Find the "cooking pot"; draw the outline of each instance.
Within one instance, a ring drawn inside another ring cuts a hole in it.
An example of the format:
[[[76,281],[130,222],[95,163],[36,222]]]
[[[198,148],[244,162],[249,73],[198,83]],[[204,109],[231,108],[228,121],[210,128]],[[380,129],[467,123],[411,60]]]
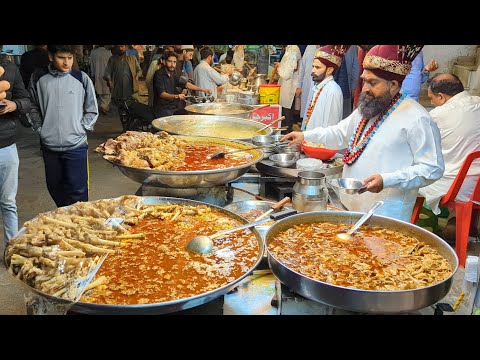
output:
[[[458,268],[458,258],[454,250],[443,240],[431,232],[412,224],[399,220],[378,215],[374,215],[368,220],[368,225],[378,226],[414,237],[430,246],[438,251],[440,255],[447,259],[452,272],[448,278],[438,283],[425,287],[407,290],[387,291],[381,291],[358,289],[335,285],[310,278],[290,269],[271,254],[269,250],[269,245],[277,234],[296,225],[320,222],[347,223],[352,225],[364,214],[359,212],[339,211],[319,211],[295,215],[277,222],[268,230],[265,240],[269,265],[273,273],[281,282],[294,291],[307,298],[331,306],[353,311],[365,313],[396,313],[409,312],[430,306],[442,299],[450,290],[453,277]]]
[[[235,70],[234,70],[230,76],[229,79],[229,83],[234,86],[238,86],[243,78],[242,74],[239,71]]]
[[[224,286],[194,296],[168,301],[145,304],[118,305],[80,302],[72,303],[58,297],[44,293],[39,290],[32,287],[15,277],[19,283],[46,299],[56,304],[72,305],[70,310],[75,312],[89,314],[135,314],[139,315],[152,314],[161,314],[175,312],[201,305],[213,300],[227,293],[234,288],[258,266],[262,260],[264,249],[262,238],[257,229],[249,229],[255,236],[258,246],[255,264],[249,268],[245,269],[245,273],[239,277],[234,279]],[[244,224],[249,223],[246,219],[238,215],[233,212],[217,206],[201,202],[185,199],[167,197],[145,196],[142,202],[144,204],[177,204],[195,206],[202,205],[206,205]],[[6,258],[7,252],[4,255],[5,264],[9,264]],[[37,218],[30,220],[34,223]],[[25,231],[24,227],[20,231]]]
[[[247,119],[250,118],[251,113],[255,111],[257,108],[251,105],[239,104],[241,103],[213,102],[215,103],[195,104],[184,107],[188,114],[197,115],[206,115],[227,116],[231,116],[243,118]]]
[[[248,84],[258,88],[259,86],[263,84],[267,84],[267,75],[265,74],[258,74],[256,75],[251,77]]]

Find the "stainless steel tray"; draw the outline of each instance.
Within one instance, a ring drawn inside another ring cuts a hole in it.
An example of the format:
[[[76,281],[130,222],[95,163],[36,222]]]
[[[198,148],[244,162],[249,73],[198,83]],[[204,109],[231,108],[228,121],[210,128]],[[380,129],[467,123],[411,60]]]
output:
[[[296,178],[299,172],[304,170],[295,168],[295,164],[289,167],[280,167],[275,165],[272,161],[266,158],[261,161],[256,163],[256,167],[260,173],[265,174],[272,176],[285,177],[289,177]],[[325,174],[327,178],[342,174],[343,166],[332,166],[327,168],[319,170],[318,171]],[[305,158],[308,156],[301,154],[300,158]]]

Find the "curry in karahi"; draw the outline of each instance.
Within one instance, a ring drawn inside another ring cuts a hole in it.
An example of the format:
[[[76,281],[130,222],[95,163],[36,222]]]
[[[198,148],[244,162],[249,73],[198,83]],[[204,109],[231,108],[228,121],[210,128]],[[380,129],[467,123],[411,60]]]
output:
[[[211,254],[204,255],[188,252],[185,248],[188,241],[196,235],[210,235],[218,231],[241,225],[240,221],[207,205],[169,204],[142,204],[142,198],[134,196],[125,196],[121,198],[81,203],[39,215],[37,219],[25,223],[26,230],[11,240],[6,253],[7,266],[12,274],[32,287],[44,293],[66,300],[75,301],[78,293],[76,284],[87,277],[100,256],[108,255],[101,265],[92,281],[87,285],[80,301],[102,304],[141,304],[156,303],[196,296],[229,284],[247,273],[259,259],[259,244],[252,232],[248,230],[238,231],[214,239],[214,248]],[[122,224],[113,224],[105,220],[113,217],[124,219]]]
[[[288,268],[312,279],[335,285],[360,289],[385,291],[414,289],[424,287],[441,282],[451,276],[452,272],[449,262],[430,246],[402,233],[375,226],[361,226],[358,232],[354,234],[352,240],[340,240],[336,234],[347,232],[350,228],[350,224],[325,222],[323,223],[299,224],[277,234],[268,245],[269,252],[281,263]]]
[[[122,165],[135,168],[168,171],[192,171],[221,169],[245,165],[251,162],[254,156],[249,151],[225,155],[227,156],[217,159],[210,159],[211,155],[220,152],[227,152],[241,149],[241,147],[234,147],[234,143],[209,141],[207,138],[194,141],[170,135],[163,131],[156,134],[145,132],[128,131],[115,139],[110,139],[106,142],[99,145],[94,151],[104,154],[105,159]]]

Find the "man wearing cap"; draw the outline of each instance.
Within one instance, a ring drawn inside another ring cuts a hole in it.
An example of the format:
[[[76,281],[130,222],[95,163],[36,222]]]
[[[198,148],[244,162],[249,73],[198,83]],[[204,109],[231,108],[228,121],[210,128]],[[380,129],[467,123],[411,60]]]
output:
[[[354,178],[362,180],[368,192],[358,195],[341,194],[340,199],[348,210],[365,212],[369,210],[376,201],[383,200],[384,204],[376,213],[409,222],[419,188],[430,184],[440,178],[444,171],[444,162],[441,149],[441,142],[439,129],[427,111],[415,101],[400,93],[402,81],[411,69],[411,62],[423,47],[418,45],[376,45],[368,52],[363,62],[364,71],[361,77],[364,82],[357,109],[348,117],[336,125],[302,132],[293,132],[284,136],[281,140],[290,140],[295,144],[304,140],[324,144],[328,148],[340,149],[347,148],[343,158],[344,163],[343,178]]]
[[[312,95],[306,109],[303,119],[302,126],[302,130],[311,130],[320,127],[326,127],[337,124],[342,120],[343,102],[343,97],[341,87],[334,81],[333,74],[340,66],[343,56],[351,45],[328,45],[320,48],[315,51],[311,74],[313,82]]]
[[[182,54],[179,55],[175,72],[180,76],[181,75],[185,76],[189,80],[193,80],[193,67],[191,61],[193,57],[194,49],[193,45],[181,45]]]

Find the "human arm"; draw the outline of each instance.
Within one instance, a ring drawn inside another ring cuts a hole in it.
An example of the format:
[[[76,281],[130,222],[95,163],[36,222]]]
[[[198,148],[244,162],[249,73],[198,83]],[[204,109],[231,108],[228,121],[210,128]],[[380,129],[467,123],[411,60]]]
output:
[[[190,82],[188,82],[187,81],[186,86],[189,90],[197,91],[201,91],[210,94],[212,93],[212,90],[207,88],[203,88],[195,85]]]
[[[320,127],[310,130],[304,131],[304,140],[318,144],[324,144],[327,148],[334,149],[343,149],[347,147],[349,140],[355,129],[355,125],[359,122],[355,120],[358,112],[355,111],[348,117],[335,125],[324,128]]]
[[[37,85],[38,80],[41,75],[39,72],[40,70],[36,69],[33,73],[30,79],[30,84],[29,82],[28,90],[30,97],[30,103],[31,105],[30,112],[27,117],[32,126],[32,129],[40,133],[43,122],[43,116],[41,112],[39,99]]]
[[[138,55],[135,58],[135,66],[136,74],[135,76],[136,80],[140,80],[138,79],[143,75],[143,71],[142,70],[139,63],[139,60],[137,59]],[[138,54],[138,52],[136,53]]]
[[[211,67],[207,68],[207,76],[211,77],[210,78],[217,86],[222,85],[227,82],[229,77],[228,76],[227,74],[221,74],[219,73]],[[228,70],[227,68],[227,72],[228,74]]]
[[[424,187],[441,178],[444,171],[444,161],[441,149],[441,141],[440,132],[437,125],[429,118],[422,117],[418,119],[410,129],[406,132],[406,140],[411,150],[413,157],[413,164],[405,168],[393,172],[380,174],[383,180],[383,188],[396,187],[408,189]]]
[[[161,70],[158,70],[155,74],[153,78],[153,86],[155,89],[159,97],[162,99],[172,102],[176,100],[184,100],[186,95],[182,93],[178,94],[171,93],[167,92],[167,85],[166,81],[168,81],[168,77],[166,76],[162,76]]]
[[[84,103],[83,108],[83,116],[81,122],[82,125],[86,130],[93,131],[94,126],[98,118],[98,106],[97,102],[94,88],[93,83],[86,73],[82,72],[82,80],[85,91]]]
[[[11,100],[5,99],[1,102],[7,106],[0,108],[0,115],[12,112],[16,112],[17,115],[29,113],[30,109],[30,103],[29,94],[25,87],[19,70],[16,66],[12,66],[11,70],[14,71],[13,77],[9,77],[9,79],[14,79],[8,83],[11,90]]]
[[[107,63],[107,65],[104,71],[103,79],[105,80],[110,91],[111,92],[112,92],[113,84],[113,62],[114,56],[110,57]]]
[[[431,59],[427,65],[423,68],[422,75],[422,80],[421,78],[422,83],[425,83],[427,81],[429,77],[429,73],[434,71],[438,69],[438,64],[435,59]]]

